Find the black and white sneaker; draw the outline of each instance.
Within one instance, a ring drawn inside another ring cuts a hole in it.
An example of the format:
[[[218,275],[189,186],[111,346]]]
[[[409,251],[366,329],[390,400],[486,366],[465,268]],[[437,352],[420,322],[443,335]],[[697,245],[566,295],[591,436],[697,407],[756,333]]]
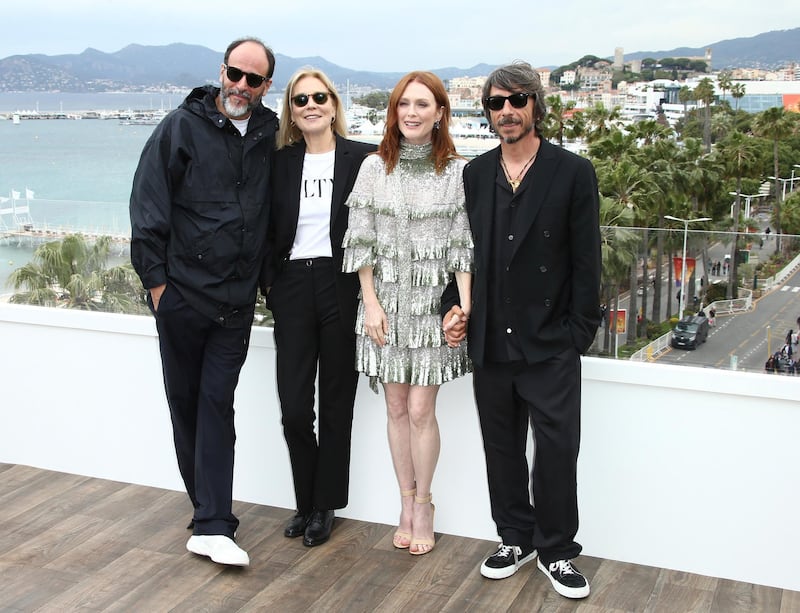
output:
[[[481,565],[480,571],[483,576],[492,579],[503,579],[511,576],[516,573],[521,566],[536,558],[537,554],[536,550],[531,547],[524,549],[518,546],[510,546],[501,543],[495,553],[487,558]]]
[[[538,568],[549,578],[555,590],[564,597],[577,599],[587,597],[590,592],[590,587],[587,580],[571,562],[570,560],[561,560],[555,561],[547,565],[538,560],[537,563]]]

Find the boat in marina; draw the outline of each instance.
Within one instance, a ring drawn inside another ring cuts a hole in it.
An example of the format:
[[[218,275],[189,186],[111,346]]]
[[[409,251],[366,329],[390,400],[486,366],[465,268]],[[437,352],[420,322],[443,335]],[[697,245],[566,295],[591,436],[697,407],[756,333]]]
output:
[[[158,125],[164,117],[168,114],[168,111],[161,109],[160,110],[150,111],[137,111],[129,112],[129,114],[120,116],[120,125]]]

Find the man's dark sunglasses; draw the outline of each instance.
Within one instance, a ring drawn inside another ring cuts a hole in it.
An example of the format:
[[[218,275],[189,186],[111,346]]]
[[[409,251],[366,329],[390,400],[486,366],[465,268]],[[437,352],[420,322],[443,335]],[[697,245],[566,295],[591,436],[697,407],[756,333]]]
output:
[[[500,111],[504,106],[507,100],[513,108],[522,108],[526,106],[529,97],[535,100],[537,95],[530,93],[516,93],[508,96],[490,96],[484,99],[486,106],[493,111]]]
[[[291,98],[292,102],[299,108],[306,106],[311,98],[313,100],[316,105],[322,105],[326,103],[329,97],[329,94],[325,92],[317,92],[312,94],[299,94]]]
[[[254,73],[242,71],[241,69],[227,65],[224,65],[226,70],[226,74],[229,80],[237,84],[245,76],[247,84],[250,88],[256,88],[261,86],[264,82],[268,80],[267,77]]]

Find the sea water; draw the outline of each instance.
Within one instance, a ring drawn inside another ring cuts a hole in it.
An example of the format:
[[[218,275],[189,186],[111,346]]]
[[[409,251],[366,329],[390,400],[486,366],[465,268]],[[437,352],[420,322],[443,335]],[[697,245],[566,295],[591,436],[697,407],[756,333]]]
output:
[[[114,120],[28,120],[15,124],[11,121],[0,121],[0,197],[10,199],[0,206],[10,208],[13,191],[21,196],[14,202],[18,208],[27,207],[35,228],[63,231],[75,230],[124,235],[129,235],[130,229],[127,206],[131,183],[141,150],[154,126],[125,126]],[[29,261],[35,247],[30,240],[0,240],[0,293],[7,293],[6,280],[11,271]]]

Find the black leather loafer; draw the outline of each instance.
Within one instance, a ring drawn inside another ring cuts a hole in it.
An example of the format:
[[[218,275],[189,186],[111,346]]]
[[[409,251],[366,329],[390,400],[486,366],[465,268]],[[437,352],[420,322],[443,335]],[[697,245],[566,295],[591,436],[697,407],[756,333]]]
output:
[[[312,547],[322,544],[329,540],[333,528],[335,517],[333,509],[325,511],[314,511],[305,531],[303,542],[304,546]]]
[[[288,523],[284,531],[284,536],[290,538],[295,538],[304,535],[312,515],[297,512]]]

